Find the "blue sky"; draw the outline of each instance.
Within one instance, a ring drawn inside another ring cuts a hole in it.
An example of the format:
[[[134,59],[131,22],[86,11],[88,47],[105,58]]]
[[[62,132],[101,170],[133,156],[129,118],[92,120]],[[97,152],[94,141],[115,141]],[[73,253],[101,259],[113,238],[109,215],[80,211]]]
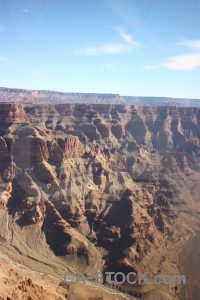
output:
[[[200,0],[17,0],[0,1],[0,86],[33,89],[44,89],[73,92],[119,93],[123,95],[148,96],[159,96],[193,98],[200,98]]]

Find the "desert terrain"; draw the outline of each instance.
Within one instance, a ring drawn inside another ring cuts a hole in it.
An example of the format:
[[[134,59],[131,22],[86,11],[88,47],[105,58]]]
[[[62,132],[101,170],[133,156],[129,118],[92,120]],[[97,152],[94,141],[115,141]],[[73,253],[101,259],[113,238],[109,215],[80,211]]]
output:
[[[97,272],[122,272],[126,275],[130,272],[148,272],[149,280],[159,274],[177,275],[183,272],[190,273],[184,265],[185,259],[181,253],[184,245],[189,249],[186,242],[200,229],[200,204],[199,200],[200,164],[200,110],[198,105],[185,106],[169,104],[165,106],[142,104],[113,103],[107,104],[83,103],[51,103],[43,101],[16,101],[8,91],[1,96],[0,111],[0,284],[1,290],[0,299],[94,299],[135,299],[154,300],[189,299],[198,300],[197,290],[189,292],[194,298],[184,298],[181,287],[173,285],[129,284],[117,285],[112,279],[112,284],[99,285],[90,279],[86,285],[80,284],[65,285],[64,275],[68,270],[75,274],[81,272],[86,276],[93,276]],[[199,250],[195,256],[194,263],[198,260]],[[6,101],[8,93],[11,99]],[[104,94],[104,99],[111,99]],[[198,270],[194,277],[198,278]],[[188,250],[189,257],[193,254]]]

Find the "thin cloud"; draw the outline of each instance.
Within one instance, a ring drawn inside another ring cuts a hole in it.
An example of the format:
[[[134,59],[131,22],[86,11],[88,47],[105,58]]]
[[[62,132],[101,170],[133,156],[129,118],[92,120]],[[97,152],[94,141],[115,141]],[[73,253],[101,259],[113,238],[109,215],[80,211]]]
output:
[[[133,49],[132,45],[120,43],[107,43],[97,47],[89,46],[83,47],[75,50],[75,54],[83,54],[89,56],[97,56],[106,54],[110,55],[115,54],[125,53],[129,52]]]
[[[183,40],[180,42],[180,46],[181,45],[191,48],[195,50],[196,48],[196,50],[200,50],[200,39],[195,39],[197,40]]]
[[[106,55],[104,54],[111,55],[116,54],[127,53],[136,48],[142,45],[137,41],[135,41],[131,35],[126,33],[126,31],[122,28],[111,28],[118,32],[121,37],[124,41],[123,43],[121,42],[112,42],[103,44],[99,46],[87,46],[79,48],[74,50],[74,53],[80,55],[80,54],[89,56],[93,56]]]
[[[119,29],[118,30],[118,31],[120,35],[124,40],[126,43],[134,45],[138,44],[138,42],[134,41],[132,36],[128,34],[121,28]]]
[[[0,31],[1,33],[5,32],[5,28],[0,26]]]
[[[135,31],[139,32],[143,31],[143,23],[139,17],[139,11],[137,5],[135,1],[127,0],[106,0],[108,6],[110,6],[113,11],[131,27]]]
[[[1,68],[4,67],[2,68],[6,67],[4,68],[10,67],[14,66],[13,65],[9,59],[5,56],[0,56],[0,66]]]
[[[200,55],[181,55],[179,56],[169,57],[166,62],[162,63],[161,66],[163,66],[165,68],[172,70],[184,70],[189,71],[197,68],[200,67]]]
[[[37,78],[41,77],[41,75],[40,71],[36,71],[31,74],[33,76],[31,77]]]
[[[113,69],[117,64],[115,63],[108,63],[104,65],[105,68],[109,70]]]
[[[160,69],[163,68],[171,70],[175,70],[190,71],[200,67],[200,41],[199,39],[193,40],[189,40],[185,39],[178,43],[178,44],[183,46],[183,48],[187,47],[189,51],[186,54],[173,56],[166,58],[164,62],[158,64],[152,65],[148,65],[144,66],[145,69],[150,70]]]
[[[27,8],[23,8],[25,9],[21,9],[21,12],[26,14],[29,13],[29,9]]]
[[[9,59],[8,58],[4,56],[0,56],[0,62],[5,62],[3,63],[7,62],[5,63],[9,62]]]
[[[171,70],[175,70],[190,71],[200,67],[200,55],[191,54],[189,55],[181,55],[177,56],[169,57],[162,63],[155,65],[150,65],[144,66],[145,69],[150,70],[160,69],[163,68]]]
[[[113,42],[110,43],[106,43],[102,45],[98,46],[88,46],[79,48],[74,51],[75,54],[81,54],[89,56],[97,56],[107,54],[109,55],[118,54],[131,52],[131,50],[140,46],[141,46],[141,44],[133,39],[131,35],[127,34],[121,27],[120,29],[116,29],[125,42],[121,43]]]
[[[143,67],[144,69],[149,70],[153,70],[158,69],[162,66],[158,65],[147,65]]]

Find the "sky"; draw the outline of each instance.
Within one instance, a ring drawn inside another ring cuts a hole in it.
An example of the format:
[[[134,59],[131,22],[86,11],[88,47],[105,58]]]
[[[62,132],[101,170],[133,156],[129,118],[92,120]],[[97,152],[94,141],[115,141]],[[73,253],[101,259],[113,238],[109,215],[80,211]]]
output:
[[[53,90],[65,92],[116,93],[121,95],[190,98],[200,98],[200,0],[16,0],[0,0],[0,87]]]

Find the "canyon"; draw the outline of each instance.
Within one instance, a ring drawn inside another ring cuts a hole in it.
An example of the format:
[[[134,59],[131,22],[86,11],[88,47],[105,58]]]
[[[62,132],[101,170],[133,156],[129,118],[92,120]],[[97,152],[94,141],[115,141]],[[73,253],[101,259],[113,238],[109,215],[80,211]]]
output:
[[[101,97],[90,94],[79,97],[75,94],[65,98],[63,94],[54,99],[54,92],[45,98],[44,93],[31,93],[31,98],[27,97],[29,91],[0,89],[0,233],[1,299],[139,299],[152,300],[183,299],[181,287],[176,285],[133,285],[128,284],[118,285],[112,280],[112,285],[105,284],[101,287],[93,282],[83,286],[82,284],[66,286],[64,282],[64,275],[68,270],[75,274],[81,272],[87,276],[93,276],[97,272],[122,272],[126,274],[130,272],[148,272],[150,279],[159,274],[178,275],[181,269],[178,265],[178,256],[187,240],[200,229],[200,149],[199,145],[200,133],[200,100],[181,100],[174,105],[174,100],[165,100],[161,105],[142,99],[135,103],[118,95],[105,95]]]

